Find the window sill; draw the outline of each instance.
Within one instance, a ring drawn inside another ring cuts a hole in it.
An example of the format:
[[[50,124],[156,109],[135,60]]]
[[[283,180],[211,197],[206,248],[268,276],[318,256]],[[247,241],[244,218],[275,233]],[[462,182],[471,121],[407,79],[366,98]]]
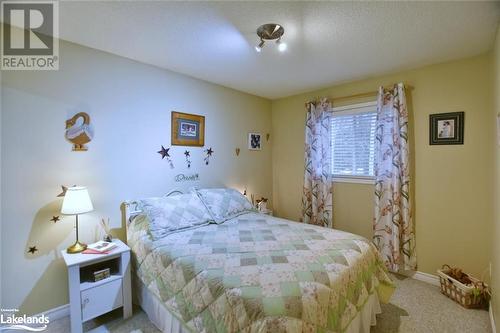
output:
[[[348,183],[365,184],[369,184],[374,185],[375,183],[375,178],[371,177],[333,177],[333,182],[336,183]]]

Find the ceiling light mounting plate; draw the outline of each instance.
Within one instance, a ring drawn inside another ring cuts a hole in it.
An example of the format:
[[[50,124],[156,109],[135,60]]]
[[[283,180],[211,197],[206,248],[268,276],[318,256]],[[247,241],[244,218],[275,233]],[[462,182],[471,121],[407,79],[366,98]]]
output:
[[[257,28],[257,34],[261,39],[262,40],[274,40],[279,39],[283,36],[284,32],[284,28],[279,24],[271,23],[267,23],[269,24],[264,24]]]

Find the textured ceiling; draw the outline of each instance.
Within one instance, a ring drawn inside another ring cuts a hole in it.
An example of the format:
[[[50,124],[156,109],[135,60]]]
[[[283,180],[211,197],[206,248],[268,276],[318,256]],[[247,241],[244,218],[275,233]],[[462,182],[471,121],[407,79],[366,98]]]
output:
[[[253,94],[269,98],[278,98],[354,79],[480,54],[491,49],[500,15],[500,2],[148,2],[144,1],[122,2],[70,2],[60,2],[60,32],[61,38]],[[281,23],[285,29],[284,39],[288,45],[288,51],[280,54],[274,45],[266,45],[260,55],[253,49],[258,40],[255,31],[258,26],[269,22]]]

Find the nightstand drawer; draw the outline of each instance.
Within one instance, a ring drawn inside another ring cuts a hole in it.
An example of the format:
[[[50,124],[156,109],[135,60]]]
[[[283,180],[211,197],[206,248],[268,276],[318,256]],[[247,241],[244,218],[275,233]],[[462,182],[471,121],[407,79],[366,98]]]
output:
[[[122,279],[120,278],[92,288],[88,289],[81,292],[82,321],[86,321],[108,312],[123,305],[122,284]]]

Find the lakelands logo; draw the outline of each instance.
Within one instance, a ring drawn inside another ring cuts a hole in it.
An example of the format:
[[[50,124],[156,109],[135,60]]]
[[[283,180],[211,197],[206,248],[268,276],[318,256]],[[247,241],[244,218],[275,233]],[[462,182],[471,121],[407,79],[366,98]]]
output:
[[[2,1],[1,6],[2,29],[1,38],[1,70],[58,70],[59,66],[59,60],[58,1],[38,1],[34,2],[24,1]]]
[[[1,309],[0,318],[0,331],[4,331],[17,330],[35,332],[41,332],[46,330],[48,326],[49,322],[49,318],[43,314],[35,316],[28,316],[26,315],[16,316],[16,313],[20,311],[17,309]]]

